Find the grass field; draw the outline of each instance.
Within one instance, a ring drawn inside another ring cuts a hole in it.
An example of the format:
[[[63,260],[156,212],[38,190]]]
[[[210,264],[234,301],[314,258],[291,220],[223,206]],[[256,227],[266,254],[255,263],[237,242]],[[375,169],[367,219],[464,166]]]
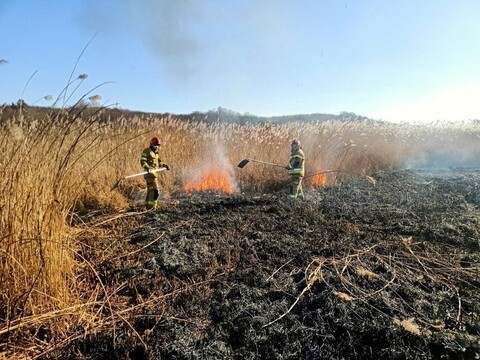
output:
[[[86,284],[78,280],[78,269],[90,266],[82,255],[76,234],[82,222],[91,217],[123,211],[132,206],[132,201],[145,187],[142,177],[122,181],[118,188],[111,192],[111,186],[124,176],[140,172],[139,155],[152,136],[158,136],[162,141],[161,158],[172,167],[159,177],[164,196],[173,198],[192,189],[207,176],[221,177],[232,193],[281,191],[288,179],[286,171],[280,168],[251,162],[241,170],[236,165],[246,158],[286,165],[289,158],[289,144],[294,137],[300,139],[306,154],[306,172],[305,185],[307,192],[315,173],[332,170],[321,182],[325,185],[338,185],[348,178],[368,176],[378,171],[400,168],[434,166],[479,166],[480,123],[476,122],[457,124],[438,123],[423,125],[394,124],[369,121],[270,124],[248,125],[189,122],[170,117],[143,116],[107,118],[102,110],[86,117],[64,112],[33,118],[20,114],[6,116],[0,108],[0,150],[3,155],[0,161],[0,281],[2,288],[0,295],[0,352],[6,350],[13,335],[24,334],[39,339],[46,324],[58,338],[68,338],[69,323],[82,319],[91,325],[91,331],[104,320],[95,298],[81,295]],[[102,279],[96,279],[98,288],[102,287]]]

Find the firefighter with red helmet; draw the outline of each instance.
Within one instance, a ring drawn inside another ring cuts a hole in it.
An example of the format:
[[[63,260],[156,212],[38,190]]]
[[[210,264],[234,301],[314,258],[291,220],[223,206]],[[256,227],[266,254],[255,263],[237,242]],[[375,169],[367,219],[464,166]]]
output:
[[[170,171],[170,167],[165,163],[163,163],[159,156],[159,149],[161,145],[160,141],[157,137],[153,137],[150,141],[150,146],[143,150],[141,155],[140,162],[141,165],[148,174],[143,175],[147,185],[147,191],[146,195],[145,204],[147,209],[151,209],[155,208],[157,200],[159,196],[157,177],[158,176],[156,172],[152,172],[152,170],[158,169],[163,167]]]
[[[289,195],[291,198],[295,198],[299,197],[304,198],[302,183],[303,178],[305,174],[305,156],[300,142],[298,139],[294,139],[291,144],[291,154],[290,158],[289,165],[286,167],[290,175],[291,179],[289,189]]]

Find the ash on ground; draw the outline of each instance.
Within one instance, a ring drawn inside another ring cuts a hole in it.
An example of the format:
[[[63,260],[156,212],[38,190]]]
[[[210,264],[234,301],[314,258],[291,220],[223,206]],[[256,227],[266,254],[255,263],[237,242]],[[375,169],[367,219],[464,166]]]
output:
[[[123,314],[113,326],[95,334],[90,334],[50,353],[49,357],[93,359],[470,359],[480,358],[480,170],[461,169],[435,172],[405,171],[379,172],[369,177],[353,179],[335,187],[309,189],[306,201],[293,201],[282,195],[242,195],[196,194],[168,202],[154,212],[136,215],[142,226],[122,231],[123,239],[106,239],[96,245],[113,253],[97,264],[96,269],[108,288],[117,289],[111,300]]]

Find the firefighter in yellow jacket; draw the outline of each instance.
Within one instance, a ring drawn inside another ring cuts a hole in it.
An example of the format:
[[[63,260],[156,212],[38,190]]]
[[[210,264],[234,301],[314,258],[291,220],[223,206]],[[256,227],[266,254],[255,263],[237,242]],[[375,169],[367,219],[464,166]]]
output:
[[[159,149],[161,145],[159,140],[157,137],[153,137],[150,141],[150,146],[142,151],[140,162],[141,165],[148,174],[143,175],[147,185],[147,190],[145,202],[146,208],[149,209],[155,208],[157,200],[159,196],[158,184],[157,179],[158,173],[151,171],[163,167],[170,171],[170,168],[167,164],[163,163],[159,156]]]
[[[305,174],[305,156],[303,151],[299,140],[294,139],[291,144],[291,155],[288,167],[286,167],[290,175],[291,181],[290,179],[289,195],[291,198],[295,198],[299,197],[304,198],[302,183],[303,178]]]

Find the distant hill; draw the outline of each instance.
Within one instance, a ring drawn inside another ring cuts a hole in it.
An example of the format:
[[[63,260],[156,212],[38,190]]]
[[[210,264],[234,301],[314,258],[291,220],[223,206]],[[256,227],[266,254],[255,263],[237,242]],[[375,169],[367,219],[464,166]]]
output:
[[[200,112],[195,112],[189,115],[191,116],[202,119],[209,122],[216,122],[214,121],[233,123],[238,123],[242,124],[247,123],[259,123],[263,122],[280,123],[284,123],[293,121],[316,122],[320,122],[330,120],[339,120],[343,121],[348,120],[355,120],[360,121],[365,120],[369,120],[367,117],[356,114],[352,112],[342,112],[338,115],[321,113],[307,114],[301,114],[277,116],[266,117],[262,117],[251,114],[243,114],[221,107],[217,108],[204,113]]]
[[[113,108],[84,107],[78,106],[73,109],[63,109],[47,107],[33,106],[23,103],[18,103],[9,105],[5,104],[0,107],[0,120],[4,120],[12,117],[18,115],[20,108],[24,116],[32,118],[42,118],[48,114],[54,114],[64,110],[74,114],[81,112],[83,116],[87,116],[93,113],[101,112],[102,116],[113,120],[120,117],[131,118],[135,116],[140,117],[153,116],[164,117],[168,116],[178,118],[187,121],[198,121],[211,123],[218,122],[244,124],[249,123],[254,124],[267,122],[274,123],[284,123],[293,121],[314,122],[321,122],[329,120],[350,121],[366,121],[371,119],[364,116],[358,115],[352,112],[342,112],[338,115],[322,113],[285,115],[281,116],[262,117],[247,113],[243,114],[226,108],[220,107],[204,112],[195,111],[189,114],[157,113],[137,111],[132,111],[127,109]]]

